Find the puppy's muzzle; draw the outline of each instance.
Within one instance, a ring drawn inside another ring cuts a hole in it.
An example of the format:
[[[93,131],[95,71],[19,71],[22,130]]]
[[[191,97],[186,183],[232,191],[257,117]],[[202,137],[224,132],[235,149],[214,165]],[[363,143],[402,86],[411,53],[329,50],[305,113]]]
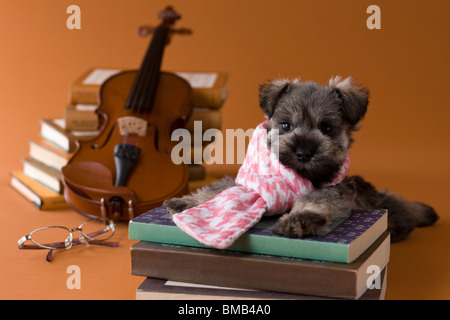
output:
[[[295,155],[297,159],[303,162],[307,162],[311,160],[315,153],[313,149],[305,147],[297,147],[295,151]]]

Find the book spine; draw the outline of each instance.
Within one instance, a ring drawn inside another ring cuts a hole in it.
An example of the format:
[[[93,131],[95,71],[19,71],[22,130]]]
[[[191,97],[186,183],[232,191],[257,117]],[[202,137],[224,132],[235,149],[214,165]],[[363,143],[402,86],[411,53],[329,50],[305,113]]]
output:
[[[190,300],[194,299],[219,300],[233,300],[252,299],[291,300],[332,299],[327,297],[310,296],[277,292],[256,290],[249,290],[238,288],[231,288],[215,286],[195,285],[190,284],[182,283],[147,277],[136,290],[136,300]]]
[[[26,185],[21,182],[16,178],[12,177],[9,186],[13,189],[21,196],[39,209],[41,209],[42,203],[42,201],[38,195],[30,188]],[[35,197],[30,197],[31,192],[34,196]],[[21,186],[18,185],[21,184]]]
[[[203,165],[195,164],[191,164],[189,165],[188,166],[188,181],[198,180],[205,179],[206,175],[206,169]]]
[[[67,130],[80,131],[90,131],[97,130],[99,123],[98,116],[95,111],[78,110],[74,107],[71,106],[66,108],[65,115],[65,124]],[[209,129],[220,129],[222,122],[222,114],[219,110],[215,110],[210,108],[194,108],[190,117],[187,121],[185,127],[189,132],[194,133],[195,121],[201,121],[201,128],[203,132]]]
[[[27,159],[22,159],[23,164],[23,168],[22,172],[27,176],[53,191],[57,193],[62,194],[63,190],[63,185],[61,179],[61,175],[58,171],[39,162],[29,158]]]
[[[185,128],[190,132],[194,132],[195,126],[195,121],[201,121],[201,128],[203,132],[209,129],[220,129],[222,122],[222,113],[218,110],[207,108],[194,108],[190,118],[187,120]]]
[[[50,210],[55,210],[69,208],[69,206],[65,200],[64,198],[46,198],[42,199],[42,204],[40,208],[40,209],[45,211]]]
[[[15,171],[10,173],[11,177],[10,186],[14,189],[25,198],[41,210],[51,210],[58,209],[67,208],[68,206],[63,195],[57,193],[49,189],[38,182],[29,177],[25,176],[21,171]]]
[[[100,85],[84,85],[81,83],[74,83],[70,89],[70,102],[73,104],[99,104],[99,93]]]
[[[224,89],[215,88],[211,89],[195,88],[192,91],[192,101],[193,107],[205,108],[218,109],[222,106],[225,100],[226,96]],[[75,83],[71,85],[70,94],[70,103],[75,104],[99,104],[99,95],[100,85],[84,85],[80,83]]]
[[[330,268],[322,267],[320,262],[307,264],[288,261],[282,259],[256,258],[235,254],[213,254],[200,250],[185,251],[168,248],[160,248],[153,246],[140,247],[135,245],[131,249],[132,275],[149,276],[163,279],[212,285],[281,292],[353,299],[357,298],[356,287],[356,274],[346,269]]]
[[[225,100],[226,96],[223,90],[219,89],[210,89],[194,88],[192,91],[192,102],[194,107],[200,107],[218,109],[222,106]]]
[[[78,131],[91,131],[98,130],[99,121],[98,116],[94,111],[84,111],[78,110],[74,107],[67,107],[65,113],[65,125],[67,130]]]

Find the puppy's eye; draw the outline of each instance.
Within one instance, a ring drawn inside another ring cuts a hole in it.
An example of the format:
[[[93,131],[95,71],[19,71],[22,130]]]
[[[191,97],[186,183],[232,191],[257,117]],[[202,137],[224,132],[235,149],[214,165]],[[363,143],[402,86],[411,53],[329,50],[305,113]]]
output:
[[[331,133],[331,132],[333,128],[330,124],[326,123],[322,123],[322,125],[321,123],[319,127],[320,131],[324,134],[328,134]]]
[[[281,125],[283,130],[287,132],[292,130],[292,125],[289,123],[282,123]]]

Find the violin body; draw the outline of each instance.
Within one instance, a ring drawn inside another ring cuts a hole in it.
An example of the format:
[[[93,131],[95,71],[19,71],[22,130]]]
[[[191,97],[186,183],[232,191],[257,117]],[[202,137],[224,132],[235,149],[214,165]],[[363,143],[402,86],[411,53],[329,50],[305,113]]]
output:
[[[189,83],[175,74],[156,71],[151,79],[143,72],[142,68],[137,71],[126,71],[109,78],[100,89],[100,105],[96,111],[100,121],[100,133],[93,140],[77,142],[77,149],[67,165],[62,168],[62,179],[65,186],[65,196],[68,203],[77,211],[88,216],[107,216],[115,220],[127,221],[132,218],[162,204],[165,199],[187,193],[188,170],[185,164],[177,165],[173,163],[170,152],[173,146],[170,136],[173,130],[182,126],[192,111],[191,100],[191,88]],[[152,96],[147,98],[149,91],[153,91]]]

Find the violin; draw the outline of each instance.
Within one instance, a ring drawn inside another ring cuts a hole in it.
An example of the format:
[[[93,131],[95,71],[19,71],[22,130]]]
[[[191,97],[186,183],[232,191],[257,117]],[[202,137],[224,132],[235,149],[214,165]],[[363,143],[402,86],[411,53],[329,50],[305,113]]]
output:
[[[153,36],[139,70],[122,72],[110,78],[101,85],[99,96],[99,106],[96,111],[100,121],[100,133],[95,138],[88,141],[78,141],[76,151],[66,166],[62,168],[62,178],[66,200],[72,208],[84,215],[91,217],[101,216],[116,220],[126,221],[162,204],[165,199],[182,195],[187,192],[188,171],[185,164],[177,165],[172,162],[170,152],[174,144],[170,139],[172,131],[183,126],[192,112],[191,97],[191,88],[188,82],[176,75],[160,70],[164,49],[169,42],[171,34],[176,33],[184,34],[189,33],[186,29],[175,30],[171,27],[181,17],[170,6],[158,15],[162,22],[158,27],[151,29],[144,29],[145,33],[152,32]]]

